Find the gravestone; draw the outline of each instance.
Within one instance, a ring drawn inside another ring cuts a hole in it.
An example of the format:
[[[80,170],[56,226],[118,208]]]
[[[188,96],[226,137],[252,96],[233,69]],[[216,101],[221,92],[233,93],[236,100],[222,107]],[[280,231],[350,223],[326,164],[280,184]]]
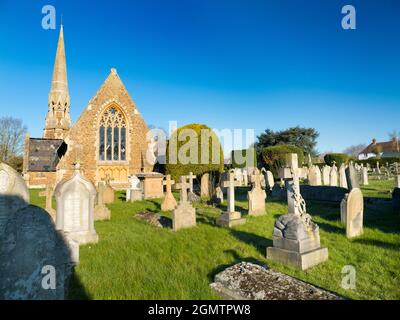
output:
[[[346,175],[346,168],[344,164],[342,164],[339,169],[339,186],[347,189],[348,187]]]
[[[200,197],[194,193],[193,184],[193,182],[196,177],[192,172],[189,172],[189,175],[187,176],[188,182],[189,180],[189,185],[188,200],[193,203],[194,202],[198,202],[200,201]]]
[[[363,167],[361,168],[362,172],[362,184],[365,185],[369,185],[368,176],[368,169],[365,167]]]
[[[266,193],[261,187],[261,175],[258,169],[256,169],[251,176],[251,181],[252,187],[251,191],[248,191],[248,214],[256,216],[266,214],[265,207]]]
[[[220,186],[217,186],[215,190],[215,192],[213,198],[213,202],[219,205],[223,203],[224,199],[223,192]]]
[[[210,184],[210,177],[209,173],[205,173],[201,176],[200,187],[200,196],[205,198],[209,198],[210,196],[210,188],[209,190]]]
[[[135,175],[131,175],[128,179],[130,186],[126,194],[126,201],[135,202],[133,201],[143,200],[143,191],[142,184],[139,178]]]
[[[329,175],[329,181],[330,181],[329,185],[332,186],[338,186],[338,173],[337,168],[335,164],[335,162],[331,168]]]
[[[319,167],[315,165],[314,165],[309,168],[308,175],[308,184],[311,186],[319,186],[322,184],[321,179],[321,173]]]
[[[325,165],[322,170],[322,176],[323,184],[327,186],[330,185],[330,174],[331,168],[329,166]]]
[[[246,188],[249,184],[249,174],[246,169],[243,169],[243,184]]]
[[[218,218],[216,222],[218,226],[225,226],[230,227],[243,224],[245,223],[245,219],[241,217],[240,212],[235,211],[235,186],[239,186],[242,184],[238,181],[235,181],[235,172],[231,169],[228,174],[228,180],[224,182],[223,187],[227,189],[227,211],[222,213],[221,217]]]
[[[54,192],[54,187],[51,185],[46,185],[46,188],[44,192],[39,192],[39,197],[45,197],[45,210],[49,213],[55,223],[56,217],[56,212],[54,208],[52,206],[52,200]]]
[[[94,207],[96,195],[96,189],[90,181],[82,177],[80,173],[80,165],[76,163],[74,174],[72,178],[61,182],[56,186],[55,193],[57,203],[56,220],[56,226],[57,230],[62,230],[72,239],[76,241],[80,244],[95,243],[98,241],[98,236],[94,228]]]
[[[108,204],[113,203],[115,199],[114,190],[111,186],[110,182],[110,178],[108,175],[105,180],[105,186],[103,192],[103,200],[104,204]]]
[[[106,187],[105,182],[101,181],[98,186],[97,191],[97,202],[94,209],[94,219],[97,220],[109,220],[111,217],[111,213],[109,209],[105,206],[104,201],[104,194],[106,190]]]
[[[400,188],[400,175],[397,175],[396,178],[396,188]]]
[[[275,184],[273,175],[271,171],[267,171],[265,168],[262,168],[261,171],[263,173],[265,182],[265,188],[267,191],[271,191]]]
[[[362,235],[363,231],[363,220],[364,202],[362,193],[359,188],[353,188],[346,196],[343,200],[341,204],[341,221],[345,224],[346,228],[346,234],[347,238],[351,238]]]
[[[66,298],[71,271],[76,262],[76,258],[79,254],[79,246],[71,246],[71,242],[62,232],[56,231],[53,221],[49,214],[41,208],[34,206],[27,206],[14,213],[8,220],[0,237],[0,299],[13,300],[61,300]],[[50,283],[51,287],[47,287]]]
[[[348,189],[351,190],[354,188],[359,188],[359,185],[357,173],[352,162],[350,162],[350,163],[346,169],[346,177],[347,181]]]
[[[243,174],[241,169],[239,168],[235,168],[234,171],[234,177],[236,181],[240,183],[239,187],[240,186],[242,186],[243,182]]]
[[[280,177],[284,179],[286,184],[289,213],[281,216],[276,220],[273,233],[273,247],[267,247],[267,258],[272,260],[291,265],[302,270],[307,269],[325,261],[328,259],[328,249],[320,246],[319,227],[312,220],[310,215],[306,213],[306,204],[300,193],[299,178],[304,174],[301,169],[298,169],[298,165],[297,154],[288,154],[286,160],[286,166],[280,170]]]
[[[173,211],[172,219],[173,221],[173,230],[177,231],[183,228],[188,228],[196,226],[196,213],[195,209],[188,200],[188,194],[187,190],[190,189],[190,183],[187,182],[188,176],[181,176],[180,183],[175,186],[180,192],[180,198],[179,202],[177,206]]]
[[[171,176],[170,175],[166,175],[166,181],[165,179],[164,184],[166,187],[166,191],[165,196],[161,205],[161,209],[162,211],[166,211],[173,210],[177,205],[176,199],[175,198],[172,193],[172,185],[176,183],[175,182],[174,180],[171,180]]]
[[[0,163],[0,235],[8,219],[17,211],[25,207],[29,204],[29,192],[24,180],[13,168],[4,163]]]

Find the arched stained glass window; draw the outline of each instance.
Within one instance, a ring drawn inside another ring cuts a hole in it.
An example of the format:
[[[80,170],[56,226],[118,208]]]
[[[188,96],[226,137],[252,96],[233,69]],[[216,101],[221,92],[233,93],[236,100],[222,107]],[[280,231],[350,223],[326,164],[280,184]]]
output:
[[[126,160],[126,123],[125,118],[121,111],[117,107],[112,106],[105,111],[102,116],[100,121],[99,128],[99,160],[104,161],[122,161]]]

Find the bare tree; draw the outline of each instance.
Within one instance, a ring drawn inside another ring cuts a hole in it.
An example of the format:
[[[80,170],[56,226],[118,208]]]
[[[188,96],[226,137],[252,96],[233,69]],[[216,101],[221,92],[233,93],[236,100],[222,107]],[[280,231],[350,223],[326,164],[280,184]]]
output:
[[[400,135],[400,131],[399,133],[398,131],[394,129],[393,131],[388,134],[390,139],[393,140],[397,140],[395,141],[399,140]]]
[[[353,145],[346,148],[343,152],[351,156],[357,157],[360,152],[367,147],[366,146],[365,144],[359,144],[357,145]]]
[[[16,119],[11,117],[0,117],[0,161],[4,162],[8,162],[13,158],[21,156],[23,151],[23,147],[24,137],[27,130],[20,119]]]

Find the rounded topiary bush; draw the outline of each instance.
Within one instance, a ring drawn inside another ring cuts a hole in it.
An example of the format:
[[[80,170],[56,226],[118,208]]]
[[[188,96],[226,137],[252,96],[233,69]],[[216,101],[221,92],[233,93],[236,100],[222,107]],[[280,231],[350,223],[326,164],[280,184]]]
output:
[[[350,158],[347,154],[341,153],[329,153],[331,154],[327,154],[324,156],[324,160],[327,165],[332,166],[334,161],[335,161],[337,167],[339,167],[343,164],[347,164],[348,163]]]
[[[175,130],[172,134],[168,142],[166,156],[166,174],[170,174],[173,179],[178,182],[180,176],[187,175],[191,172],[195,175],[199,176],[205,173],[218,172],[223,172],[224,166],[224,157],[222,148],[218,138],[212,130],[207,126],[203,124],[189,124]]]
[[[304,160],[304,153],[302,149],[298,147],[291,145],[287,145],[281,144],[283,145],[279,145],[263,148],[261,153],[263,161],[267,168],[266,169],[271,171],[276,178],[278,178],[278,170],[285,165],[286,161],[286,155],[292,153],[297,153],[298,157],[299,166],[301,166]]]
[[[234,168],[257,167],[257,159],[256,155],[255,150],[254,148],[248,148],[250,149],[232,150],[231,153],[231,167]],[[243,161],[244,159],[243,163],[239,163]]]

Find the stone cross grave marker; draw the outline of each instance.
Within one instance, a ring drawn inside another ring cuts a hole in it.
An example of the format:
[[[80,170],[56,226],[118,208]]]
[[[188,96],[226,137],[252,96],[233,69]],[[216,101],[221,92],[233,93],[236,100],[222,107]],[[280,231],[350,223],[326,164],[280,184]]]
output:
[[[172,193],[172,185],[176,183],[175,182],[174,180],[171,180],[171,176],[170,175],[166,175],[166,178],[164,182],[163,180],[163,185],[165,185],[166,189],[166,191],[164,199],[161,205],[161,210],[164,211],[173,210],[177,205],[176,199],[175,198]]]
[[[180,183],[176,184],[176,188],[180,191],[180,199],[178,204],[173,211],[172,219],[173,221],[173,230],[177,231],[183,228],[187,228],[192,227],[196,225],[196,213],[195,209],[188,200],[188,190],[190,190],[191,183],[186,181],[189,179],[187,176],[181,176]]]
[[[235,170],[231,169],[228,174],[228,180],[223,182],[223,187],[227,189],[227,211],[223,212],[222,216],[217,219],[216,223],[220,226],[226,226],[231,227],[237,225],[244,224],[246,219],[241,218],[240,212],[235,211],[235,186],[241,186],[241,182],[235,180]]]

